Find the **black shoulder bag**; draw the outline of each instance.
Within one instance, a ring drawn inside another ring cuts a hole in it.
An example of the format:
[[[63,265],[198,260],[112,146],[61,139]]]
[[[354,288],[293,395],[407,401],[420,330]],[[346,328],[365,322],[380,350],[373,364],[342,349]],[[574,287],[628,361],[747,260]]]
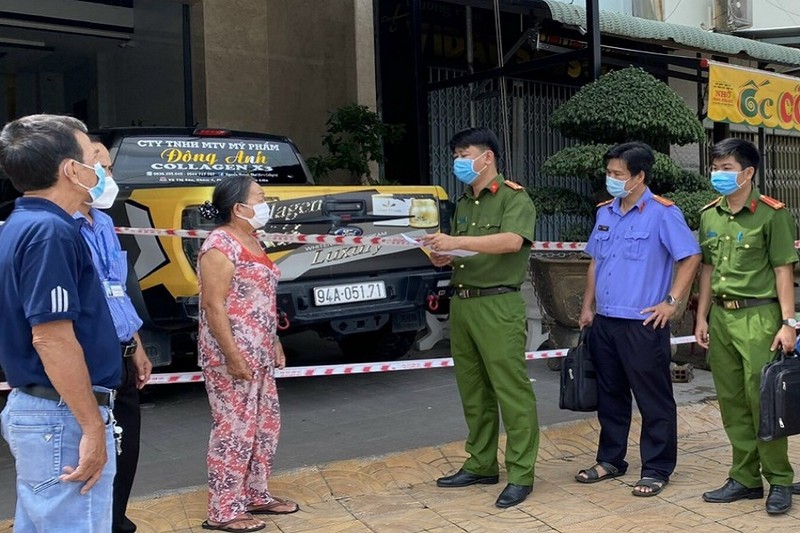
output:
[[[581,330],[577,346],[569,350],[561,365],[559,407],[566,410],[585,412],[597,411],[597,385],[596,374],[589,350],[587,341],[591,328],[587,326]]]
[[[800,357],[797,351],[788,355],[779,347],[778,352],[773,360],[762,368],[760,390],[760,418],[758,438],[763,441],[768,441],[793,435],[800,434]]]

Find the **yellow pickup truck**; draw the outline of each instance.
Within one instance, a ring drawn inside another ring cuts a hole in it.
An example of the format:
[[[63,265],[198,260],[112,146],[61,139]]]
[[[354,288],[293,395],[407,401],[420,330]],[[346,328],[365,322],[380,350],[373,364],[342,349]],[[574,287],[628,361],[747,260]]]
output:
[[[119,198],[109,212],[118,227],[210,230],[213,226],[201,217],[196,207],[211,197],[214,184],[228,176],[247,173],[263,186],[269,202],[273,203],[272,218],[264,232],[366,236],[417,235],[439,231],[441,224],[450,224],[451,205],[443,188],[430,186],[358,186],[334,187],[315,185],[299,152],[289,139],[279,136],[214,129],[168,128],[126,128],[94,131],[108,147],[112,157],[114,177],[120,188]],[[337,341],[346,354],[366,359],[385,360],[401,357],[411,348],[418,333],[425,328],[425,310],[436,307],[437,298],[445,297],[450,272],[432,266],[422,249],[398,246],[265,243],[265,248],[282,273],[278,289],[278,309],[281,335],[309,329]],[[141,335],[148,353],[156,366],[169,365],[174,358],[195,354],[198,308],[198,292],[195,268],[201,239],[134,235],[119,236],[130,264],[127,288],[145,324]]]

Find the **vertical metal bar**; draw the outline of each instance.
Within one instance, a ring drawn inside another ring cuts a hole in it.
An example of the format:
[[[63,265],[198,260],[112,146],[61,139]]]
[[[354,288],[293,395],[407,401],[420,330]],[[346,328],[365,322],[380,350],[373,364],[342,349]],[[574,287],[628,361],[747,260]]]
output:
[[[601,72],[601,39],[599,19],[600,10],[599,9],[599,0],[587,0],[586,4],[587,24],[587,28],[589,40],[589,66],[594,80],[599,79]]]
[[[472,7],[468,6],[466,8],[466,48],[468,73],[473,74],[474,72],[474,57],[473,26],[473,18]],[[474,84],[470,83],[468,86],[468,91],[470,96],[469,103],[469,123],[470,127],[475,127],[475,107],[474,102],[471,96],[474,92]]]
[[[702,123],[705,117],[703,110],[704,106],[703,85],[702,76],[703,70],[700,65],[701,54],[697,52],[696,56],[698,60],[697,63],[696,73],[698,80],[696,84],[696,94],[697,116],[698,120]],[[705,174],[708,166],[705,161],[705,142],[706,136],[698,143],[698,151],[699,149],[698,159],[700,163],[700,174]],[[704,129],[704,136],[705,134],[705,127]]]
[[[184,120],[185,126],[192,127],[195,123],[194,117],[193,96],[193,91],[191,41],[191,25],[190,6],[186,4],[182,4],[182,35],[183,57]]]
[[[413,73],[416,101],[417,154],[419,158],[418,163],[418,177],[421,184],[430,184],[430,158],[428,146],[429,137],[427,119],[427,92],[425,86],[421,45],[422,34],[421,9],[421,0],[411,0],[411,35],[414,71]]]
[[[762,126],[758,128],[758,149],[762,157],[762,161],[758,171],[758,186],[760,191],[765,194],[769,194],[772,192],[767,190],[766,175],[766,166],[771,163],[771,160],[766,153],[766,129]]]

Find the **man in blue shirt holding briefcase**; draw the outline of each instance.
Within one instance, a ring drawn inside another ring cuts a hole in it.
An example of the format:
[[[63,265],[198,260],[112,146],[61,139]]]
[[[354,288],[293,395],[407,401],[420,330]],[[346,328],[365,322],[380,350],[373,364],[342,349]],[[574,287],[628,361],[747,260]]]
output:
[[[615,199],[600,204],[595,225],[586,249],[591,258],[580,319],[581,328],[593,325],[588,344],[596,370],[598,383],[598,418],[601,428],[596,465],[578,472],[574,479],[582,483],[592,483],[623,475],[629,466],[625,459],[632,412],[631,391],[643,417],[640,445],[642,463],[641,478],[633,489],[633,496],[649,497],[661,493],[677,463],[677,413],[669,368],[671,356],[669,320],[675,312],[678,302],[686,297],[700,261],[700,249],[680,210],[670,201],[652,194],[647,186],[654,162],[654,154],[649,146],[639,141],[614,146],[605,156],[607,190]],[[673,281],[673,266],[677,261],[678,265]]]

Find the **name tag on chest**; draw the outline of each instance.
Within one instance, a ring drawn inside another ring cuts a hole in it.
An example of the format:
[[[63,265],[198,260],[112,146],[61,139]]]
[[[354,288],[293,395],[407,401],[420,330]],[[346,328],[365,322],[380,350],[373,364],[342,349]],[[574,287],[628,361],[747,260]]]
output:
[[[103,286],[106,298],[121,298],[125,296],[125,292],[124,287],[122,283],[117,281],[103,281]]]

